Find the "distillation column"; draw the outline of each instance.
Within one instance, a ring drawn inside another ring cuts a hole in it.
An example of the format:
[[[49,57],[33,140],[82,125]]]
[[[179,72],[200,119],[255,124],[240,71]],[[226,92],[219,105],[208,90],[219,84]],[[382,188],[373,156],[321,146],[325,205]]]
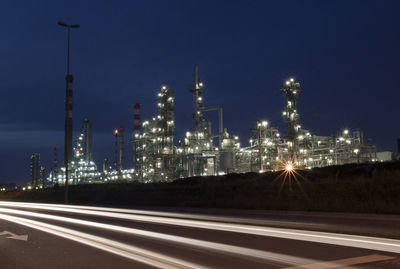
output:
[[[196,65],[194,68],[194,88],[190,90],[194,95],[194,112],[193,116],[195,124],[195,131],[199,130],[204,131],[204,123],[203,114],[201,110],[203,106],[202,91],[203,93],[203,84],[200,80],[198,74],[198,68]]]
[[[140,172],[141,174],[141,169],[139,163],[139,159],[140,157],[138,153],[139,141],[137,138],[139,138],[141,129],[141,121],[140,110],[141,106],[139,103],[135,103],[137,104],[134,104],[134,129],[133,138],[134,156],[133,158],[134,162],[134,166],[135,172],[139,175]]]
[[[286,139],[288,151],[288,161],[293,163],[296,162],[297,142],[297,134],[300,128],[299,121],[299,115],[297,112],[297,96],[300,91],[300,83],[296,82],[292,78],[288,81],[286,81],[286,85],[280,89],[284,92],[284,96],[287,100],[287,105],[283,113],[283,117],[287,124],[287,132]]]
[[[92,124],[90,120],[86,119],[85,119],[84,123],[84,127],[85,145],[85,159],[88,164],[93,161],[92,140]]]

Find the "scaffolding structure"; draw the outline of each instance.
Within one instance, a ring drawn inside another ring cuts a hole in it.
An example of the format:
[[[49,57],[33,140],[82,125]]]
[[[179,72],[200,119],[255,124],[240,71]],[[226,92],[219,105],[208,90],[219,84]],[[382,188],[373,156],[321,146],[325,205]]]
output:
[[[176,146],[174,145],[175,131],[174,112],[175,108],[174,101],[174,92],[163,85],[158,94],[158,115],[150,121],[144,121],[141,128],[136,127],[133,140],[134,146],[134,150],[135,166],[136,170],[134,175],[139,181],[146,182],[154,182],[171,180],[175,177],[176,159]],[[136,106],[136,110],[141,107]],[[139,119],[135,117],[136,121]]]

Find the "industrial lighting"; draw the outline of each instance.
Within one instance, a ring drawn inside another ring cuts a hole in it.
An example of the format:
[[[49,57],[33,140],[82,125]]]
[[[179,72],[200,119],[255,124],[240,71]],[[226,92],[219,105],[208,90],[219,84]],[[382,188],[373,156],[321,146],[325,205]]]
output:
[[[286,171],[292,171],[293,169],[293,168],[292,164],[287,164],[285,168]]]

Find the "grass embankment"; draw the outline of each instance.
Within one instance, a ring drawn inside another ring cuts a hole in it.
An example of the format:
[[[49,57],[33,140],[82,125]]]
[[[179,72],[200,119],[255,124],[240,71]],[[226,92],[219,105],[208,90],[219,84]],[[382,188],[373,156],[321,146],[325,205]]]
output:
[[[132,206],[168,206],[224,208],[278,210],[325,211],[336,212],[390,213],[395,214],[400,214],[400,162],[396,163],[385,163],[336,166],[301,171],[297,171],[296,180],[292,176],[284,181],[284,176],[279,172],[235,174],[211,177],[196,177],[184,179],[180,179],[170,183],[154,183],[150,184],[132,183],[115,183],[69,186],[69,202],[76,204],[94,204]],[[47,202],[62,203],[64,188],[53,188],[31,191],[15,191],[0,194],[0,200]]]

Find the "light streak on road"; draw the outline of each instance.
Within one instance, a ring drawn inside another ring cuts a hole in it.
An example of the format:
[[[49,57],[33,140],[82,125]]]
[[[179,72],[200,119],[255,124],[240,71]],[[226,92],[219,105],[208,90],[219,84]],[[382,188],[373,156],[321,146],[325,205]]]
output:
[[[180,268],[184,269],[189,268],[206,268],[200,265],[187,262],[179,259],[173,258],[140,248],[115,241],[96,236],[66,228],[45,223],[18,217],[11,216],[0,214],[0,218],[12,222],[62,237],[96,248],[133,260],[159,268]]]
[[[294,256],[259,250],[225,244],[217,243],[201,240],[149,231],[114,225],[84,220],[52,215],[4,208],[0,208],[0,212],[6,214],[13,214],[45,219],[87,226],[95,228],[109,230],[109,231],[126,233],[137,236],[145,237],[157,240],[164,240],[172,243],[176,243],[186,245],[197,248],[202,248],[216,252],[219,252],[234,256],[238,256],[249,259],[269,264],[272,261],[292,265],[298,265],[311,263],[315,263],[318,261]],[[4,214],[0,214],[0,218],[3,218]],[[35,228],[33,225],[29,227]]]
[[[380,251],[384,251],[396,253],[400,253],[400,240],[342,234],[309,231],[292,229],[274,228],[259,226],[198,220],[171,218],[173,217],[158,217],[153,215],[159,214],[164,215],[186,217],[191,216],[188,214],[178,214],[161,212],[108,208],[96,207],[74,206],[53,205],[43,204],[4,202],[0,202],[0,205],[12,207],[31,208],[65,212],[87,215],[98,216],[161,224],[175,225],[194,228],[198,228],[258,235],[263,236],[273,237],[336,245],[361,248]],[[139,213],[143,214],[144,211],[149,215],[134,215]],[[233,223],[238,220],[234,218],[231,218]],[[127,213],[116,213],[121,211]]]
[[[357,257],[342,259],[324,262],[322,262],[314,264],[310,264],[299,266],[294,266],[283,268],[281,269],[320,269],[343,268],[347,268],[351,266],[369,263],[382,261],[386,261],[396,259],[395,257],[382,255],[378,255],[374,254],[375,255],[369,255]]]

